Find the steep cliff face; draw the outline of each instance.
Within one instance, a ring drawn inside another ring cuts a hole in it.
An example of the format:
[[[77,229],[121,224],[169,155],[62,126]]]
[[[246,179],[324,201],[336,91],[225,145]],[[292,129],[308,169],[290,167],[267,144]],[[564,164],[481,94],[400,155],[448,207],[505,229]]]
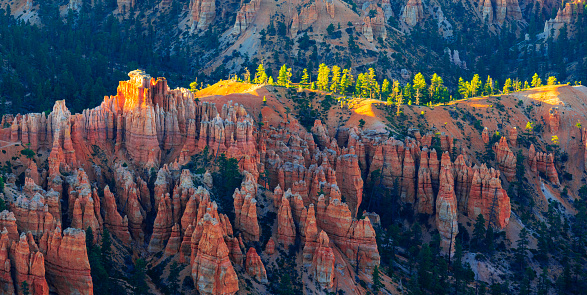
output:
[[[560,34],[560,30],[564,27],[568,28],[567,29],[567,33],[571,36],[575,34],[576,26],[576,20],[579,15],[583,13],[582,8],[578,6],[571,3],[566,3],[564,9],[559,9],[555,18],[554,19],[550,19],[545,22],[543,34],[544,34],[545,38],[550,38],[557,39]]]
[[[407,26],[412,27],[422,20],[424,16],[423,9],[423,5],[421,0],[410,0],[403,9],[403,11],[401,15],[401,19]]]
[[[137,0],[117,0],[117,6],[119,11],[128,11],[135,6],[136,2],[135,1]]]
[[[245,31],[249,25],[251,25],[253,22],[257,12],[260,8],[261,4],[261,0],[254,0],[243,4],[238,12],[236,16],[236,20],[232,30],[231,34],[238,35]]]
[[[195,29],[201,30],[205,30],[214,20],[216,15],[216,6],[214,0],[191,0],[189,6],[190,16],[192,20],[192,31]]]

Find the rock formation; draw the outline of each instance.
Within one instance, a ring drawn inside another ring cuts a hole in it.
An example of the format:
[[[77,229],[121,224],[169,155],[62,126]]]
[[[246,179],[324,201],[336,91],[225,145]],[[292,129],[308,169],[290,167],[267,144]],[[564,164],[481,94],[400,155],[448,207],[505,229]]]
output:
[[[434,206],[434,195],[431,178],[430,171],[428,167],[428,158],[427,151],[423,150],[420,159],[420,167],[418,171],[418,184],[417,197],[416,212],[429,215],[433,214]]]
[[[549,181],[556,185],[561,185],[558,177],[558,173],[554,164],[554,156],[552,153],[546,154],[548,153],[537,152],[533,144],[531,144],[528,154],[528,163],[531,168],[531,171],[535,173],[540,172],[545,174]]]
[[[150,240],[148,248],[148,252],[156,252],[161,251],[164,247],[165,242],[170,238],[174,224],[173,217],[173,211],[171,199],[168,194],[164,199],[159,202],[157,214],[153,226],[153,233]]]
[[[169,239],[165,248],[165,254],[170,256],[173,255],[177,254],[179,251],[182,240],[181,238],[180,225],[176,223],[173,227],[172,230],[171,235]]]
[[[277,217],[278,225],[278,242],[286,247],[293,245],[295,240],[296,234],[296,228],[293,219],[289,199],[283,196],[279,209]]]
[[[374,266],[379,264],[380,257],[377,248],[375,237],[375,232],[371,224],[369,219],[353,220],[347,204],[340,202],[340,199],[331,199],[327,205],[324,196],[319,197],[316,213],[318,226],[326,232],[346,256],[352,265],[357,265],[360,270],[370,274]]]
[[[40,237],[43,233],[54,229],[57,225],[52,215],[49,211],[49,207],[45,204],[47,200],[38,192],[31,198],[25,195],[19,195],[16,201],[11,208],[15,216],[18,229],[22,232],[30,232],[35,236]]]
[[[576,29],[575,20],[578,15],[582,13],[580,6],[581,5],[577,6],[571,3],[566,3],[564,9],[559,9],[555,18],[546,21],[545,24],[543,33],[546,39],[550,38],[557,39],[559,35],[562,28],[566,26],[568,31],[568,36],[574,36]]]
[[[441,237],[441,243],[440,245],[444,253],[448,253],[452,256],[454,253],[454,243],[457,233],[458,235],[457,206],[457,202],[454,190],[453,183],[454,179],[449,168],[443,167],[440,173],[440,187],[436,203],[436,225]]]
[[[516,147],[517,146],[517,142],[518,132],[517,127],[513,127],[509,129],[508,130],[508,140],[512,147]]]
[[[121,13],[123,11],[129,12],[128,11],[135,6],[135,1],[137,0],[117,0],[117,5],[118,9]]]
[[[273,238],[270,238],[265,247],[265,253],[268,255],[273,255],[275,252],[275,244],[273,240]]]
[[[549,119],[548,121],[551,133],[555,133],[559,131],[560,121],[560,114],[558,110],[558,107],[554,107],[549,110]]]
[[[362,201],[363,187],[363,181],[361,177],[361,171],[358,162],[358,156],[351,154],[346,154],[337,158],[336,165],[337,168],[336,173],[336,182],[340,184],[339,187],[342,195],[346,197],[347,202],[354,216],[356,216],[359,207]]]
[[[484,144],[488,144],[490,140],[490,138],[489,131],[487,127],[485,127],[482,132],[482,139],[484,143]]]
[[[123,219],[117,210],[116,200],[110,189],[107,184],[104,189],[104,193],[103,204],[105,214],[104,215],[105,226],[107,227],[112,234],[126,244],[130,243],[131,239],[130,233],[128,229],[128,218],[125,216]]]
[[[203,231],[197,245],[196,253],[192,253],[193,257],[191,275],[200,294],[235,294],[239,289],[237,276],[229,259],[229,250],[224,242],[222,230],[218,221],[207,212],[201,220]],[[192,242],[195,240],[192,236]]]
[[[63,231],[63,236],[59,227],[53,231],[45,233],[41,239],[39,247],[46,257],[45,261],[47,281],[56,289],[59,294],[93,294],[93,286],[85,243],[86,236],[84,231],[79,229],[69,228]]]
[[[516,164],[517,160],[515,155],[510,149],[508,145],[505,137],[501,137],[499,143],[495,143],[493,147],[494,153],[495,151],[496,161],[499,165],[499,168],[502,174],[506,177],[508,181],[513,181],[516,175]]]
[[[482,7],[482,15],[483,21],[489,24],[493,23],[493,19],[494,17],[493,12],[493,8],[491,0],[485,0]]]
[[[256,195],[256,184],[253,179],[245,179],[242,184],[240,191],[237,187],[233,195],[235,214],[235,229],[240,230],[247,241],[259,241],[260,232],[257,217],[257,211],[256,200],[252,195]]]
[[[11,240],[18,240],[19,238],[19,234],[17,230],[16,218],[15,217],[14,213],[7,210],[3,210],[5,211],[0,212],[0,228],[1,228],[6,231],[7,238]]]
[[[247,273],[258,280],[258,281],[266,283],[267,282],[267,276],[265,268],[260,258],[255,249],[256,248],[250,247],[246,255],[246,269]]]
[[[505,228],[509,221],[511,210],[510,200],[506,192],[501,186],[501,182],[499,179],[499,171],[494,170],[493,168],[489,169],[484,165],[480,167],[475,167],[471,187],[467,208],[468,216],[473,219],[482,214],[488,222],[491,222],[499,228]]]
[[[191,0],[189,7],[190,15],[192,22],[192,29],[204,30],[213,22],[216,15],[216,6],[214,0]]]
[[[9,241],[30,244],[26,262],[45,257],[47,283],[58,292],[67,294],[90,289],[92,284],[82,230],[91,227],[97,240],[106,227],[121,244],[143,248],[152,228],[147,250],[190,264],[192,277],[199,294],[235,294],[238,290],[238,279],[232,265],[239,265],[260,282],[266,281],[267,275],[256,249],[262,237],[258,219],[277,213],[276,236],[268,240],[262,257],[276,259],[275,242],[289,248],[298,238],[303,244],[302,261],[322,288],[333,288],[335,256],[338,270],[355,269],[358,275],[371,275],[380,260],[374,227],[382,225],[377,214],[364,213],[358,220],[358,211],[363,202],[364,186],[376,185],[397,195],[401,206],[412,206],[419,215],[434,216],[445,253],[453,251],[458,213],[473,219],[480,213],[496,228],[506,228],[510,217],[510,201],[500,181],[501,172],[509,181],[515,176],[516,158],[510,147],[516,145],[517,133],[512,128],[494,147],[499,171],[482,165],[470,167],[475,160],[467,154],[466,144],[450,134],[412,131],[400,140],[381,131],[341,126],[335,131],[317,119],[309,132],[290,114],[283,114],[279,121],[259,126],[243,105],[231,102],[220,105],[195,99],[192,93],[184,89],[171,90],[163,78],[154,79],[140,71],[132,71],[129,80],[121,82],[115,96],[106,97],[99,107],[72,115],[61,100],[56,103],[51,114],[5,115],[2,121],[11,126],[0,130],[0,139],[29,145],[37,152],[51,150],[47,163],[29,164],[23,188],[20,192],[12,179],[5,197],[9,210],[0,213],[0,263],[0,281],[18,291],[17,279],[31,274],[30,268],[19,270],[21,277],[14,270],[15,259],[1,253],[13,250]],[[210,190],[214,185],[210,172],[194,175],[183,166],[205,148],[212,155],[236,158],[244,179],[233,194],[234,230],[228,217],[222,213],[206,188],[193,184],[201,182]],[[305,30],[320,18],[332,16],[336,2],[319,0],[302,7],[300,13],[292,13],[291,34],[297,28]],[[532,145],[528,159],[532,170],[544,173],[551,182],[559,183],[553,155],[539,153]],[[367,9],[376,10],[376,17],[365,19],[366,35],[378,36],[377,27],[382,17],[393,13],[390,1],[383,1],[381,5],[362,3]],[[238,36],[248,27],[261,2],[242,3],[235,27]],[[420,0],[410,0],[402,15],[405,24],[412,26],[423,20],[423,6]],[[208,22],[211,3],[193,0],[189,7],[204,23]],[[61,233],[61,215],[72,227]],[[491,142],[487,127],[482,135],[483,142]],[[367,206],[366,210],[375,210],[377,196]],[[44,274],[38,276],[39,290],[43,290]],[[260,183],[264,194],[256,192]],[[266,206],[264,193],[272,205]],[[18,232],[31,232],[21,237]],[[263,107],[262,112],[273,111]]]
[[[334,253],[332,249],[329,244],[329,239],[327,234],[323,231],[321,231],[318,238],[318,245],[313,256],[313,261],[312,263],[314,272],[314,276],[319,284],[324,288],[329,289],[333,287],[334,269],[334,264],[335,260]]]
[[[237,13],[236,20],[231,33],[233,35],[239,35],[246,30],[248,26],[252,23],[256,15],[256,12],[259,10],[261,2],[260,0],[254,0],[247,3],[243,3],[240,9]]]
[[[409,0],[403,10],[401,17],[402,22],[403,22],[410,27],[413,27],[421,21],[424,17],[422,1],[420,0]]]
[[[13,282],[16,284],[16,288],[7,288],[14,289],[19,293],[23,292],[22,287],[23,282],[27,282],[29,286],[29,292],[33,294],[49,294],[49,288],[45,277],[46,273],[45,264],[45,256],[40,252],[36,250],[30,251],[37,245],[30,245],[35,242],[22,232],[18,241],[12,241],[10,248],[10,259],[7,259],[8,236],[3,233],[2,238],[1,253],[0,257],[4,262],[4,275],[9,275],[10,269],[9,265],[11,261],[14,272],[14,278]],[[5,278],[6,282],[11,279]]]
[[[522,20],[522,15],[520,7],[517,0],[498,0],[497,2],[495,19],[497,23],[501,25],[507,20]]]

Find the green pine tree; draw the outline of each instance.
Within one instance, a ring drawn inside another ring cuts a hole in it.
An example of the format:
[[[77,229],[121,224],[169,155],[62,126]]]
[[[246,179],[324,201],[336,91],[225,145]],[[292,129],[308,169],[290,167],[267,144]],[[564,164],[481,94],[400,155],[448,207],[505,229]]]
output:
[[[461,77],[458,82],[458,92],[462,98],[466,99],[466,98],[470,97],[470,90],[469,92],[470,87],[469,82],[463,81],[465,80]]]
[[[256,84],[263,84],[267,83],[268,77],[265,71],[263,63],[260,63],[258,67],[255,75],[254,82]]]
[[[548,77],[547,81],[547,85],[556,85],[557,81],[557,80],[555,76],[552,76]]]
[[[472,97],[473,96],[477,96],[481,94],[482,84],[481,80],[478,74],[475,74],[469,85],[470,88],[469,91]]]
[[[421,97],[425,95],[425,91],[427,87],[427,85],[426,81],[424,77],[421,73],[417,73],[419,74],[416,74],[413,80],[413,87],[415,91],[416,105],[420,105],[422,103],[420,99],[421,99]]]
[[[386,79],[385,78],[382,84],[381,92],[382,100],[387,100],[388,96],[389,96],[391,91],[391,87],[390,82]]]
[[[379,290],[383,285],[381,281],[381,275],[380,277],[379,267],[376,265],[373,270],[372,277],[373,281],[373,285],[372,289],[376,292],[380,291]]]
[[[337,66],[333,66],[332,69],[332,78],[331,83],[330,90],[335,93],[338,93],[340,89],[341,77],[341,68]]]
[[[134,268],[131,280],[131,284],[133,288],[134,294],[148,294],[149,287],[146,282],[146,265],[147,265],[146,261],[139,257],[134,264]]]
[[[278,86],[282,86],[285,87],[289,85],[288,81],[287,72],[287,66],[284,64],[283,64],[279,71],[279,74],[277,84]]]
[[[26,280],[22,282],[21,287],[21,291],[22,295],[30,295],[30,291],[28,282]]]
[[[303,87],[307,87],[309,85],[310,79],[308,72],[308,71],[305,67],[303,70],[303,74],[300,83],[302,86]]]
[[[542,81],[539,77],[537,73],[535,73],[532,78],[532,79],[531,83],[532,87],[538,87],[542,86]]]
[[[328,90],[329,80],[330,69],[323,63],[319,65],[319,66],[317,82],[318,89],[322,91],[326,91]]]
[[[512,82],[511,78],[508,78],[505,82],[503,89],[503,93],[505,94],[509,94],[512,90]]]
[[[476,222],[474,227],[473,236],[473,245],[472,245],[474,249],[480,249],[482,245],[482,241],[484,240],[486,234],[485,221],[486,223],[484,216],[481,214],[479,214],[476,219]]]
[[[168,278],[168,284],[171,295],[174,295],[179,294],[179,274],[181,270],[180,266],[175,261],[171,264],[170,268],[170,272]]]

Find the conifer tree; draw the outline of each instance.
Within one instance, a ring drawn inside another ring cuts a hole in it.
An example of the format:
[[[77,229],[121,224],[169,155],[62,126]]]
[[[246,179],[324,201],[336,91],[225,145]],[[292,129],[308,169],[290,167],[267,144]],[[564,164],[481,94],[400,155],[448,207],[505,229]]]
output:
[[[368,73],[364,73],[362,77],[361,86],[361,94],[360,96],[364,98],[370,97],[371,85],[371,84]]]
[[[289,85],[288,81],[287,72],[287,66],[284,64],[283,64],[279,71],[278,82],[277,80],[277,85],[286,87],[287,86]]]
[[[413,80],[413,87],[415,91],[416,105],[420,105],[421,103],[420,99],[424,94],[424,92],[427,86],[426,81],[424,77],[421,73],[417,73],[419,74],[416,74]]]
[[[379,92],[379,86],[376,80],[376,76],[375,71],[373,68],[369,68],[367,75],[366,73],[367,81],[369,98],[373,99],[373,96]]]
[[[527,247],[529,243],[529,235],[527,230],[525,227],[520,231],[519,236],[519,238],[517,242],[517,247],[515,253],[515,259],[520,271],[523,271],[525,267],[524,264],[526,256],[526,253]]]
[[[469,91],[470,87],[468,82],[464,81],[465,80],[461,77],[458,82],[458,92],[461,96],[461,97],[465,99],[469,97]]]
[[[488,76],[484,86],[484,95],[493,95],[494,93],[494,84],[493,79],[489,76]]]
[[[180,266],[175,261],[171,264],[170,269],[170,273],[168,277],[169,288],[172,295],[174,295],[178,294],[179,290],[179,274],[181,270]]]
[[[341,95],[345,95],[348,87],[349,79],[348,74],[348,70],[346,69],[344,69],[342,73],[342,75],[339,87],[339,92]]]
[[[333,66],[332,69],[332,78],[330,90],[335,93],[338,93],[340,88],[341,72],[341,71],[340,67],[337,66]]]
[[[413,94],[414,90],[411,84],[411,83],[408,82],[403,89],[403,95],[404,99],[411,100],[413,99]]]
[[[147,265],[146,261],[140,258],[135,261],[133,274],[131,280],[131,284],[133,288],[134,294],[147,294],[149,289],[146,280],[146,265]]]
[[[522,82],[517,79],[514,82],[513,87],[514,85],[514,91],[517,92],[521,90],[522,88]]]
[[[343,84],[345,88],[345,92],[349,92],[349,89],[351,89],[353,84],[355,83],[355,81],[354,77],[351,73],[351,71],[350,69],[346,69],[346,80],[344,84]]]
[[[23,295],[30,295],[30,291],[28,282],[26,280],[22,282],[21,287],[21,291]]]
[[[310,79],[308,72],[308,71],[305,67],[303,70],[303,74],[300,83],[303,87],[307,87],[309,85]]]
[[[555,76],[552,76],[548,77],[547,81],[547,85],[556,85],[557,81],[557,80]]]
[[[267,79],[268,79],[267,75],[265,71],[263,63],[260,63],[257,69],[257,71],[255,75],[254,82],[256,84],[262,84],[267,83]]]
[[[385,78],[382,84],[381,92],[382,100],[386,100],[390,93],[391,92],[390,85],[389,81],[386,79]]]
[[[196,93],[198,90],[198,85],[197,80],[189,84],[190,88],[190,90],[192,93]]]
[[[393,80],[391,96],[393,100],[397,100],[398,94],[399,96],[400,90],[399,81],[395,80]]]
[[[475,74],[472,79],[469,86],[470,87],[469,91],[472,97],[473,96],[477,96],[481,93],[482,83],[480,78],[478,74]]]
[[[511,78],[508,78],[505,82],[503,89],[503,93],[505,94],[509,94],[511,92],[512,88],[512,82]]]
[[[396,102],[396,116],[399,116],[401,113],[401,107],[403,103],[403,96],[400,91],[400,93],[397,95]]]
[[[363,85],[365,78],[363,73],[360,73],[357,78],[356,84],[355,87],[355,94],[357,97],[361,97],[362,95],[362,91],[364,87]]]
[[[373,280],[373,290],[377,293],[382,285],[381,278],[379,270],[379,267],[376,265],[373,270],[372,276]]]
[[[104,228],[102,235],[101,246],[101,258],[102,264],[107,272],[111,271],[112,267],[112,252],[111,248],[112,246],[112,241],[111,236],[108,229]]]
[[[532,78],[532,79],[531,83],[532,87],[538,87],[542,86],[542,81],[539,77],[537,73],[535,73]]]
[[[548,274],[548,269],[547,267],[543,267],[542,270],[538,285],[538,294],[541,295],[547,295],[549,290],[550,280]]]
[[[431,80],[431,84],[429,90],[430,101],[433,102],[441,102],[442,100],[442,94],[444,86],[443,87],[443,82],[442,78],[435,73],[434,73]]]
[[[319,90],[326,91],[328,90],[329,80],[330,69],[324,64],[323,63],[319,65],[318,75],[317,84]]]
[[[479,249],[481,246],[482,242],[485,237],[486,233],[485,224],[485,219],[483,215],[479,214],[477,217],[473,233],[473,240],[474,248]]]

